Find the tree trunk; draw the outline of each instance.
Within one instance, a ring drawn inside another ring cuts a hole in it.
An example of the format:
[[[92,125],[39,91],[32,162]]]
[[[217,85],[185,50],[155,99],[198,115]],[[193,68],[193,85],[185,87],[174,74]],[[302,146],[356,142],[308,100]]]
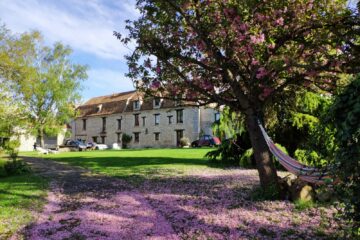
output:
[[[44,147],[45,144],[44,143],[44,131],[41,127],[39,130],[39,133],[40,145],[43,149]]]
[[[268,147],[264,138],[258,125],[257,118],[254,114],[246,116],[246,123],[251,142],[254,153],[255,158],[260,180],[261,186],[265,192],[272,191],[277,191],[279,194],[279,186],[277,177],[277,173],[270,154]]]

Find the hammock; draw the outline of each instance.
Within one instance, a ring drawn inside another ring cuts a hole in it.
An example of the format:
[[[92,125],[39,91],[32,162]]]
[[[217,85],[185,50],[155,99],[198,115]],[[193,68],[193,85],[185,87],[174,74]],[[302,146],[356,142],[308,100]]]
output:
[[[283,167],[290,172],[297,176],[304,181],[316,184],[324,184],[326,180],[332,180],[328,171],[319,169],[320,168],[311,167],[304,165],[300,163],[286,154],[281,150],[277,147],[268,135],[263,127],[259,121],[260,129],[270,151]]]

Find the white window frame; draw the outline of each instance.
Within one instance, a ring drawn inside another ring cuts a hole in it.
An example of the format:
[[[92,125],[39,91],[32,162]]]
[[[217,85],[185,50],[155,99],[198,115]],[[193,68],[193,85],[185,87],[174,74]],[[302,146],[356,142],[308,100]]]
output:
[[[133,106],[134,110],[140,110],[141,104],[140,100],[136,100],[133,102]]]
[[[157,97],[153,99],[153,108],[156,109],[160,108],[161,107],[162,99],[161,98],[157,98]],[[157,99],[158,101],[158,105],[156,105]]]

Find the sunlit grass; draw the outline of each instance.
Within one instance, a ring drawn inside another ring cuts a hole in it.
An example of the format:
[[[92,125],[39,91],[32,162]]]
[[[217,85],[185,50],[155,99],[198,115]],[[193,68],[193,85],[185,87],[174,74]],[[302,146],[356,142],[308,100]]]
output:
[[[34,211],[38,211],[42,208],[46,194],[47,184],[47,180],[33,174],[27,174],[16,176],[0,177],[0,239],[7,239],[34,219]],[[0,166],[4,166],[5,160],[0,160]]]
[[[203,156],[212,149],[206,148],[202,148],[200,149],[148,149],[109,151],[95,151],[73,152],[68,152],[50,155],[39,155],[45,158],[87,168],[97,172],[116,177],[145,176],[161,174],[163,175],[172,174],[180,174],[192,169],[206,169],[210,167],[208,159]],[[24,153],[24,155],[31,156],[40,156],[36,153]]]

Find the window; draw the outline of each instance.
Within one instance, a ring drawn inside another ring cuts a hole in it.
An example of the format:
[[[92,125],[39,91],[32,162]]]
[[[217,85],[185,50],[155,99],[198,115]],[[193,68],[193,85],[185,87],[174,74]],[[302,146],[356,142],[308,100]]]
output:
[[[183,123],[183,109],[178,109],[180,110],[176,110],[177,123]]]
[[[141,101],[137,100],[133,102],[133,106],[134,110],[139,110],[140,108],[140,102]]]
[[[121,130],[122,126],[122,119],[120,118],[121,119],[117,119],[117,129],[120,130]]]
[[[102,120],[102,132],[105,132],[106,130],[106,117],[103,117]]]
[[[215,113],[215,122],[221,121],[220,120],[220,113]]]
[[[139,126],[139,114],[134,114],[134,126]]]
[[[105,136],[101,136],[101,143],[104,144],[105,144]]]
[[[170,115],[172,116],[168,116],[168,123],[171,124],[172,124],[172,117],[174,116]]]
[[[146,117],[144,115],[142,118],[142,126],[145,126],[146,122]]]
[[[117,143],[120,143],[121,141],[121,133],[116,133],[117,137]]]
[[[139,132],[135,132],[137,133],[134,133],[134,141],[135,143],[139,143],[139,137],[140,133]]]
[[[97,137],[98,136],[93,136],[92,139],[94,143],[97,143],[98,142]]]
[[[157,97],[155,99],[154,97],[153,107],[155,108],[159,108],[160,107],[161,99]]]
[[[83,125],[83,131],[86,131],[86,119],[82,119]]]
[[[155,125],[159,125],[160,121],[160,114],[154,114],[155,121]]]
[[[160,132],[159,134],[159,132],[155,132],[154,134],[155,138],[155,141],[159,141]]]

